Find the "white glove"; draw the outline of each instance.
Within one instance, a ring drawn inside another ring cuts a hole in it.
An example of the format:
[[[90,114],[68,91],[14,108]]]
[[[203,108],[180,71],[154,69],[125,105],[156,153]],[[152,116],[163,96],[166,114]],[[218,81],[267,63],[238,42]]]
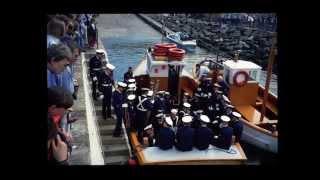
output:
[[[95,77],[97,76],[93,77],[93,81],[97,81],[97,77]]]

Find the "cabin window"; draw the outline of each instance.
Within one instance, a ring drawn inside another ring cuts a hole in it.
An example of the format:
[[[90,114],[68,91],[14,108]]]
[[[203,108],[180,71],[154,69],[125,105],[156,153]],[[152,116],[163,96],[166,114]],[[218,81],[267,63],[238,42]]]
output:
[[[256,80],[257,76],[256,78],[257,74],[257,71],[255,70],[251,70],[253,71],[249,71],[249,74],[250,78],[253,78],[251,79]]]

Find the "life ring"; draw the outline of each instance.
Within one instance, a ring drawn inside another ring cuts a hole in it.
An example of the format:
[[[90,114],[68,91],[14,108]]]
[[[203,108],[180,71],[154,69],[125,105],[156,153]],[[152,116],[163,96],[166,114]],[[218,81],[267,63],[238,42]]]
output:
[[[169,57],[170,57],[176,60],[182,60],[184,56],[185,52],[185,50],[177,48],[170,48],[168,52]]]
[[[240,87],[244,86],[247,82],[249,78],[249,76],[247,72],[245,71],[238,71],[238,73],[237,71],[233,77],[233,82],[236,86]],[[245,78],[241,78],[242,75]]]
[[[162,49],[166,49],[167,50],[171,48],[175,48],[178,46],[176,44],[172,43],[158,43],[160,44],[155,44],[155,48]]]

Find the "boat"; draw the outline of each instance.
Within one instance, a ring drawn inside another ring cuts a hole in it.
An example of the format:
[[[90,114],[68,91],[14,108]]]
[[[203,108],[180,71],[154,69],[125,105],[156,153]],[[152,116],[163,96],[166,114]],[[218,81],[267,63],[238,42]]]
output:
[[[174,56],[175,58],[163,55],[161,56],[156,56],[162,53],[162,50],[155,54],[156,45],[155,48],[150,48],[146,51],[146,55],[133,70],[133,75],[137,83],[138,88],[146,87],[151,89],[155,81],[157,83],[157,90],[162,91],[170,91],[171,93],[175,90],[173,93],[180,97],[186,92],[192,95],[194,90],[197,86],[197,83],[193,76],[184,69],[185,64],[183,60],[183,56]],[[244,164],[247,158],[240,144],[235,142],[228,151],[217,148],[211,145],[207,150],[200,151],[195,148],[191,151],[185,152],[178,151],[175,147],[169,150],[164,151],[157,147],[143,147],[137,139],[137,132],[130,132],[129,137],[133,151],[140,165],[170,165],[213,164],[225,165],[223,164],[233,165]],[[168,82],[174,79],[177,81],[175,89],[170,89]],[[174,73],[176,77],[172,77],[172,73],[170,73],[169,68],[173,68],[177,73]],[[181,99],[176,97],[175,102],[176,105],[180,104]],[[172,44],[161,45],[169,48]]]
[[[263,109],[263,104],[265,93],[265,88],[258,83],[261,71],[261,67],[252,62],[243,60],[218,60],[217,58],[209,57],[200,62],[199,61],[200,66],[204,66],[211,70],[209,73],[214,80],[219,75],[223,76],[229,87],[228,97],[235,108],[242,116],[241,120],[244,126],[242,137],[242,140],[257,147],[276,154],[278,151],[278,135],[277,130],[278,119],[277,96],[271,92],[268,91],[267,97],[265,100],[265,112],[263,117],[261,117]],[[235,82],[237,78],[247,78],[247,83],[240,85]],[[199,83],[199,77],[196,76],[195,69],[195,64],[192,71],[193,78]],[[239,77],[241,76],[248,76],[246,77]]]
[[[196,48],[197,44],[196,40],[192,39],[185,33],[179,32],[175,32],[177,33],[168,33],[166,36],[166,37],[170,42],[175,43],[177,44],[179,48],[184,49],[189,52],[194,52]]]

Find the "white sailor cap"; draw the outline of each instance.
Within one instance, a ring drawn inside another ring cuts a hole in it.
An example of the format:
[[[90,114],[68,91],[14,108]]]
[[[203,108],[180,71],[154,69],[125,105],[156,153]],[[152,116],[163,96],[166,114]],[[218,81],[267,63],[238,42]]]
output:
[[[184,105],[183,106],[187,108],[190,108],[191,106],[192,105],[186,102],[182,104]]]
[[[200,120],[206,123],[209,123],[210,121],[209,117],[206,115],[201,115],[200,118]]]
[[[153,95],[153,91],[151,90],[149,90],[147,94],[148,97],[149,95],[149,97]]]
[[[155,117],[159,118],[163,116],[165,114],[161,113],[158,113]]]
[[[199,114],[203,113],[203,110],[200,109],[200,110],[195,111]]]
[[[135,83],[135,79],[129,79],[128,82],[131,83]]]
[[[170,92],[165,91],[165,95],[170,95]]]
[[[201,88],[197,88],[197,91],[201,91],[202,89]]]
[[[178,110],[176,109],[171,109],[171,113],[173,114],[177,114],[178,112]]]
[[[233,111],[235,112],[232,112],[232,115],[238,118],[241,118],[241,114],[237,112]]]
[[[214,92],[217,92],[215,93],[222,94],[222,91],[218,90]]]
[[[123,105],[122,103],[122,108],[127,108],[128,106],[127,102],[126,104],[125,102]]]
[[[100,54],[105,53],[104,49],[96,49],[96,53]]]
[[[115,66],[109,63],[107,63],[106,66],[108,69],[113,70],[115,69]]]
[[[214,86],[220,88],[221,86],[217,83],[215,83]]]
[[[223,115],[219,118],[224,122],[229,122],[230,120],[230,118],[228,116],[224,115]]]
[[[230,103],[231,102],[228,97],[227,97],[224,95],[222,95],[223,99],[227,102]]]
[[[146,130],[147,130],[152,128],[152,124],[150,124],[143,129]]]
[[[173,122],[170,116],[166,116],[168,117],[165,117],[165,120],[166,124],[170,125],[168,126],[173,126]]]
[[[188,115],[183,117],[182,118],[182,122],[186,123],[190,123],[192,120],[192,116]]]
[[[184,95],[186,96],[190,96],[188,95],[190,94],[185,92]]]
[[[118,82],[118,84],[117,82],[118,86],[126,88],[124,87],[127,87],[127,84],[123,82]]]
[[[193,94],[197,97],[200,97],[200,94],[198,93]]]
[[[141,88],[141,91],[149,91],[151,89],[147,88]]]
[[[133,94],[129,94],[131,95],[128,95],[127,99],[130,100],[130,101],[135,99],[137,97]]]
[[[137,87],[136,86],[135,84],[129,84],[128,87],[129,89],[133,89]]]
[[[166,92],[164,91],[158,91],[157,94],[164,94]]]
[[[225,105],[230,108],[233,108],[236,107],[230,104]]]

